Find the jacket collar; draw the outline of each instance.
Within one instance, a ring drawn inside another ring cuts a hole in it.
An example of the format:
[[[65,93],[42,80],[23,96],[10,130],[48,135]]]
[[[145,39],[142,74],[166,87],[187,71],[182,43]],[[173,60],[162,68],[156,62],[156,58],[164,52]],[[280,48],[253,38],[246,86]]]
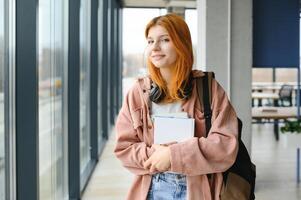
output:
[[[140,86],[142,90],[145,90],[150,91],[151,87],[151,80],[149,74],[148,76],[140,78],[138,78],[138,81]],[[199,70],[192,70],[193,79],[194,78],[201,77],[205,75],[203,71]]]

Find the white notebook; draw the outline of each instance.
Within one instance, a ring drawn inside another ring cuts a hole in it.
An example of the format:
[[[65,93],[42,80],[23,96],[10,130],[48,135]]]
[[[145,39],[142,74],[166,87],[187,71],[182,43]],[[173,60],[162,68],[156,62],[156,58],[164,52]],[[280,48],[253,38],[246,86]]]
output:
[[[166,116],[155,116],[154,119],[154,143],[157,144],[163,144],[173,142],[181,142],[190,138],[194,137],[194,125],[195,121],[193,118]]]

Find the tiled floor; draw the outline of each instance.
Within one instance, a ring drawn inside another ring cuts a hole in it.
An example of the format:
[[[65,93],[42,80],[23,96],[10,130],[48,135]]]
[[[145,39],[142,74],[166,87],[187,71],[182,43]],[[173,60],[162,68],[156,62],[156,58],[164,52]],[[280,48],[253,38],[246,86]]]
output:
[[[265,125],[253,125],[252,157],[257,167],[256,198],[258,200],[301,200],[301,184],[296,184],[296,150],[295,145],[290,142],[285,135],[280,135],[280,141],[276,142],[273,135],[273,127],[270,123]],[[84,193],[83,200],[120,200],[124,199],[127,190],[131,182],[132,175],[123,168],[113,155],[114,139],[114,133],[106,146],[99,162]],[[301,146],[301,140],[295,139]]]
[[[301,200],[301,184],[297,184],[296,180],[296,147],[301,146],[301,133],[299,137],[300,139],[293,139],[296,141],[290,141],[291,135],[280,133],[280,139],[277,143],[272,132],[273,128],[272,124],[266,124],[262,125],[253,125],[252,156],[253,160],[257,166],[256,195],[256,199],[263,200]]]
[[[122,167],[120,162],[116,158],[113,153],[114,146],[115,140],[115,136],[113,132],[103,151],[103,153],[88,184],[85,191],[82,200],[123,200],[131,183],[132,178],[132,174],[129,173],[126,169]]]

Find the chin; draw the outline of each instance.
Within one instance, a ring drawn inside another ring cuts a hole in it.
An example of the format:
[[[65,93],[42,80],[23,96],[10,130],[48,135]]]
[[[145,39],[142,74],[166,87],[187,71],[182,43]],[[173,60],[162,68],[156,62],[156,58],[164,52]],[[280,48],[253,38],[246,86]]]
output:
[[[159,69],[168,68],[171,66],[169,65],[168,64],[164,62],[165,63],[159,62],[155,63],[157,62],[152,62],[152,63],[155,67]]]
[[[164,67],[169,66],[165,63],[160,62],[154,63],[153,61],[154,66],[158,68],[166,68]]]

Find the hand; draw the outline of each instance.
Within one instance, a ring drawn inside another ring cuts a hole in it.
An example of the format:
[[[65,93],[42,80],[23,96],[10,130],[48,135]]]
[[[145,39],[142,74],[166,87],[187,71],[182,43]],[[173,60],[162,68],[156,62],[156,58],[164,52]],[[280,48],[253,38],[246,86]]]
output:
[[[157,171],[155,170],[162,172],[167,171],[170,167],[171,166],[170,159],[170,149],[168,146],[164,146],[155,144],[151,146],[155,149],[155,151],[144,164],[144,168],[147,169],[149,169],[151,173]]]

